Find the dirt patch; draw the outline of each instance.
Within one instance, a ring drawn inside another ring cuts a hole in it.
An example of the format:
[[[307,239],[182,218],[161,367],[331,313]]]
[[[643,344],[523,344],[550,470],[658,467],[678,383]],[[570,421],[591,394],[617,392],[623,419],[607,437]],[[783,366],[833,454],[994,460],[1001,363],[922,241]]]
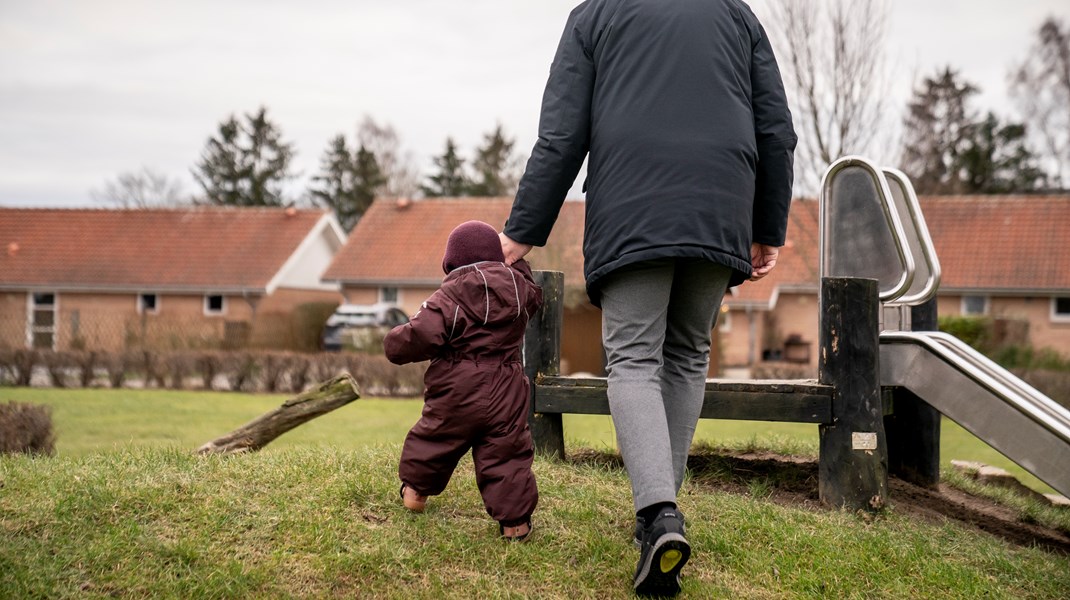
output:
[[[1015,545],[1044,548],[1049,551],[1070,555],[1070,533],[1021,520],[1016,511],[987,498],[976,496],[943,484],[932,490],[892,477],[889,481],[889,502],[892,510],[933,523],[955,522],[959,525],[999,537]],[[815,459],[783,456],[771,453],[752,453],[716,454],[705,453],[690,456],[689,463],[695,485],[727,492],[749,495],[759,488],[768,500],[781,505],[814,510],[830,510],[820,503],[818,492],[818,464]],[[620,455],[584,450],[569,456],[573,462],[622,466]]]

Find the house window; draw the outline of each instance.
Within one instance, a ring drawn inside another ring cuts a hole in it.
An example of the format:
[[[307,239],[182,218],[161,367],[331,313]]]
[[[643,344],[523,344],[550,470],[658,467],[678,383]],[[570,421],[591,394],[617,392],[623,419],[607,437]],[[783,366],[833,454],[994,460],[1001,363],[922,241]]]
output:
[[[399,291],[397,287],[381,287],[379,290],[379,301],[386,303],[399,303]]]
[[[138,295],[138,312],[141,313],[154,314],[158,313],[158,299],[157,294],[149,294],[147,293]]]
[[[988,314],[988,298],[984,296],[963,296],[961,303],[961,311],[963,315],[972,316]]]
[[[205,295],[204,311],[206,315],[221,315],[225,313],[225,298],[221,295]]]
[[[32,293],[30,300],[30,317],[28,321],[29,328],[28,335],[28,346],[37,349],[54,349],[56,329],[56,295],[52,293]]]
[[[1062,322],[1070,322],[1070,296],[1065,297],[1056,297],[1052,298],[1052,320]]]

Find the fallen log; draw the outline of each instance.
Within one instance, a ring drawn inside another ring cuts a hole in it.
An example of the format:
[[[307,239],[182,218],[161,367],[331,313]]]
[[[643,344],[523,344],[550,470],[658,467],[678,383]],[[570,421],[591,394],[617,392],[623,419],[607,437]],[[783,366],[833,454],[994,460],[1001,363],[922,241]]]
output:
[[[197,449],[197,454],[218,454],[229,455],[257,451],[284,433],[315,418],[341,407],[359,398],[360,394],[355,381],[349,373],[343,373],[285,402],[278,408],[253,420],[232,432],[206,443]]]

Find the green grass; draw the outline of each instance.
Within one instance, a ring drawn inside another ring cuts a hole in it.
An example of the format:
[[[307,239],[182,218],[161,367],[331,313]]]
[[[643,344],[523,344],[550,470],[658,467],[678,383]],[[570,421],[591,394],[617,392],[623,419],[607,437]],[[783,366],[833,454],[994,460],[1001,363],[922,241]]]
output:
[[[627,598],[637,555],[630,542],[633,524],[626,473],[596,461],[559,463],[539,458],[534,465],[542,496],[531,541],[514,545],[497,540],[497,526],[483,513],[469,459],[464,460],[445,494],[432,499],[425,515],[408,514],[397,501],[396,472],[399,443],[356,448],[292,448],[227,458],[195,456],[175,449],[133,448],[46,459],[0,457],[0,598],[571,598]],[[680,502],[689,519],[689,538],[696,552],[683,574],[686,598],[1070,598],[1070,558],[1036,549],[1010,546],[991,536],[955,526],[920,523],[891,510],[876,518],[781,506],[754,495],[724,493],[693,479],[685,483]]]
[[[57,451],[60,456],[73,456],[125,447],[172,447],[193,449],[280,405],[286,396],[278,395],[164,390],[100,389],[0,388],[0,402],[14,400],[51,406],[58,436]],[[417,399],[391,399],[365,398],[312,421],[288,433],[269,445],[263,452],[273,452],[295,447],[324,446],[354,450],[372,444],[399,442],[419,417],[423,402]],[[818,448],[817,426],[804,424],[715,420],[700,420],[695,442],[737,449],[767,449],[786,454],[816,457]],[[951,460],[978,461],[1010,471],[1032,489],[1051,494],[1051,488],[953,422],[944,419],[941,438],[941,464],[949,470]],[[612,421],[608,416],[564,415],[566,446],[614,451],[616,444]]]

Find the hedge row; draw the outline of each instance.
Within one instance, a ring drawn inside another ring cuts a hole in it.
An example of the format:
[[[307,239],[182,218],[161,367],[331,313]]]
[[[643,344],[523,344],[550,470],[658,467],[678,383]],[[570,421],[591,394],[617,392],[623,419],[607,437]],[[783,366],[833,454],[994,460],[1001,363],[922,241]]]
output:
[[[273,351],[138,351],[116,353],[100,351],[48,351],[17,349],[0,349],[0,383],[21,386],[41,384],[59,388],[84,387],[150,387],[174,389],[218,389],[249,392],[274,392],[299,393],[311,385],[331,378],[343,371],[348,371],[357,380],[362,395],[417,396],[422,394],[425,363],[396,366],[381,355],[349,353],[329,353],[309,354]]]

